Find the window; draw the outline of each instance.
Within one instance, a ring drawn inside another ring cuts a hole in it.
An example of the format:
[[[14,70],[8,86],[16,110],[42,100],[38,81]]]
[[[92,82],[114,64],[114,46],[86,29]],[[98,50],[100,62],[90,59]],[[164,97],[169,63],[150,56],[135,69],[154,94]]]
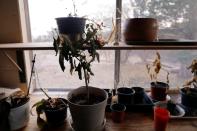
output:
[[[197,2],[194,0],[185,1],[185,0],[116,0],[122,2],[122,22],[121,25],[123,33],[126,18],[145,17],[155,17],[159,22],[159,32],[158,39],[183,40],[196,40],[197,36],[197,18],[195,17],[195,10],[197,6]],[[95,63],[93,65],[93,69],[95,73],[95,77],[93,77],[91,85],[106,88],[114,88],[114,83],[120,86],[136,86],[149,87],[150,81],[146,71],[145,64],[155,58],[155,51],[145,50],[138,51],[126,50],[120,52],[120,59],[119,59],[117,51],[106,51],[100,51],[102,60],[99,64]],[[72,0],[29,0],[30,19],[33,42],[37,42],[52,41],[52,35],[51,31],[56,27],[55,17],[66,16],[70,13],[73,13],[73,7]],[[61,88],[65,87],[68,89],[84,85],[84,81],[80,81],[75,77],[71,77],[69,73],[62,72],[58,63],[58,57],[56,57],[54,51],[33,51],[37,54],[36,71],[38,75],[40,85],[45,88]],[[182,85],[186,79],[190,78],[191,74],[186,68],[197,55],[196,51],[176,50],[170,51],[169,49],[160,51],[164,68],[170,72],[170,87],[176,87]],[[106,27],[103,32],[107,37],[112,29],[112,17],[115,21],[116,8],[120,8],[116,6],[116,1],[114,0],[75,0],[78,16],[85,16],[96,21],[102,21]],[[166,75],[162,70],[159,77],[159,80],[166,81]],[[118,83],[114,82],[114,76],[121,79]],[[120,72],[118,69],[116,64],[120,60]],[[123,36],[121,36],[122,42],[123,40]]]
[[[73,5],[72,0],[29,0],[30,19],[32,34],[32,42],[39,42],[52,41],[53,36],[52,31],[55,28],[57,28],[55,18],[60,17],[66,17],[69,13],[73,13]],[[70,89],[85,85],[84,80],[80,81],[77,77],[78,77],[76,72],[73,78],[70,74],[68,69],[64,72],[61,71],[58,61],[58,57],[56,56],[54,51],[33,51],[34,54],[36,54],[36,60],[35,67],[36,73],[35,78],[37,85],[36,87],[41,88],[39,87],[48,88],[62,88],[66,87],[66,89]],[[76,7],[78,16],[85,16],[97,22],[103,22],[105,27],[103,31],[104,37],[108,37],[109,33],[111,32],[112,24],[112,18],[115,14],[115,0],[101,0],[97,1],[89,0],[74,0]],[[100,50],[100,56],[101,60],[100,63],[95,62],[92,69],[96,76],[91,77],[90,86],[96,86],[102,88],[113,88],[114,84],[114,51],[104,51]]]

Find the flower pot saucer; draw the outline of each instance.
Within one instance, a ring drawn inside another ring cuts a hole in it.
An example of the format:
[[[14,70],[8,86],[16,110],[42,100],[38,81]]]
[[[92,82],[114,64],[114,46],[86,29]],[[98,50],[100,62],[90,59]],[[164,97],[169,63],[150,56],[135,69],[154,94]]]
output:
[[[170,112],[170,109],[168,109],[168,105],[166,104],[169,102],[165,101],[158,101],[160,102],[156,102],[155,105],[157,107],[165,108],[169,110],[170,114],[170,118],[173,119],[180,118],[184,116],[185,115],[185,111],[179,104],[175,104],[176,106],[174,110],[172,111],[174,112]],[[176,114],[172,113],[175,112],[176,112]]]
[[[95,131],[103,131],[105,128],[106,122],[106,118],[105,118],[102,125],[101,126],[96,128],[96,129],[93,130]],[[73,126],[72,118],[69,118],[69,123],[72,130],[72,131],[76,131],[75,130]]]
[[[151,98],[154,103],[159,101],[154,99],[153,99],[151,95],[151,92],[149,92],[147,93],[150,98]],[[171,98],[167,93],[166,98],[167,99],[163,101],[167,101],[171,100]]]

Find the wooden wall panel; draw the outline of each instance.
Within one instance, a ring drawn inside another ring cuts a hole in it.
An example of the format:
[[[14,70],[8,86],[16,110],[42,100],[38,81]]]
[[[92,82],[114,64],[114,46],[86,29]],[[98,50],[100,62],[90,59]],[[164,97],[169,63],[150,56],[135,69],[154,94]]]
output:
[[[0,43],[15,43],[22,42],[22,37],[20,19],[20,15],[19,11],[18,0],[0,0]],[[0,52],[0,87],[18,87],[20,83],[18,70],[12,63],[4,54],[1,50]],[[16,51],[8,51],[7,53],[12,57],[14,61],[17,61],[17,58]]]

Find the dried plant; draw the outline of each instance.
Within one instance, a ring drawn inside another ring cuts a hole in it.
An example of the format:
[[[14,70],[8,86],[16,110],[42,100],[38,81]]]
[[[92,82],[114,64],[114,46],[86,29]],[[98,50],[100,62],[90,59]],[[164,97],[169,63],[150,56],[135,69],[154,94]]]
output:
[[[166,70],[162,68],[161,60],[161,56],[159,52],[156,52],[156,57],[154,61],[152,61],[154,62],[150,64],[146,64],[147,71],[150,77],[151,81],[153,81],[157,82],[157,77],[161,69],[162,69],[167,72],[167,83],[169,83],[169,72]]]

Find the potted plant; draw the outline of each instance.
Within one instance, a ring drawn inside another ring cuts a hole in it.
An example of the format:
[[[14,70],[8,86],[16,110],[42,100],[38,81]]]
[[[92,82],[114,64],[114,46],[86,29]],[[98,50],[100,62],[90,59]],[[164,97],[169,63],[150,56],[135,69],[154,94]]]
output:
[[[10,105],[10,109],[8,117],[9,124],[10,126],[10,130],[16,130],[20,129],[24,127],[28,124],[29,120],[29,114],[30,108],[29,110],[30,103],[30,99],[28,95],[27,95],[22,91],[17,91],[15,92],[9,96],[6,100],[9,104]]]
[[[162,101],[166,100],[167,92],[169,88],[169,72],[165,70],[162,68],[161,59],[159,52],[156,52],[156,58],[153,62],[152,64],[147,64],[146,66],[147,70],[152,82],[150,83],[151,87],[151,95],[152,99],[158,101]],[[167,81],[166,83],[164,82],[157,81],[157,76],[161,69],[162,69],[167,72]]]
[[[60,34],[67,35],[71,41],[73,41],[81,39],[82,35],[84,32],[85,25],[86,21],[86,18],[82,17],[78,17],[76,7],[74,0],[72,0],[73,6],[73,10],[74,8],[73,14],[71,13],[66,17],[60,17],[56,18],[56,20],[58,28]]]
[[[89,20],[85,26],[84,30],[82,32],[81,36],[76,39],[71,38],[67,33],[58,32],[53,44],[56,52],[59,56],[59,62],[60,66],[63,71],[65,70],[65,62],[68,62],[70,65],[70,73],[77,72],[80,80],[84,78],[85,82],[85,86],[83,86],[69,92],[67,98],[70,111],[72,117],[71,126],[77,131],[81,131],[85,130],[88,131],[97,130],[103,127],[104,122],[105,110],[107,102],[107,93],[103,90],[98,88],[92,87],[87,84],[89,84],[90,76],[93,76],[94,74],[91,69],[92,62],[96,60],[99,61],[99,55],[96,49],[102,47],[105,43],[101,36],[100,31],[102,30],[103,24],[98,24],[91,20]]]
[[[52,127],[59,126],[63,124],[67,116],[67,103],[66,99],[60,98],[51,98],[41,87],[41,89],[48,98],[49,99],[43,99],[39,101],[32,106],[32,110],[35,106],[36,107],[37,117],[37,124],[39,128],[43,129],[47,127]],[[45,120],[40,116],[45,112],[46,120]]]
[[[190,69],[191,69],[191,73],[193,73],[193,78],[190,80],[185,82],[184,86],[185,87],[180,90],[181,94],[181,102],[184,106],[193,108],[197,108],[197,61],[195,58],[192,62],[192,64],[187,68]]]

